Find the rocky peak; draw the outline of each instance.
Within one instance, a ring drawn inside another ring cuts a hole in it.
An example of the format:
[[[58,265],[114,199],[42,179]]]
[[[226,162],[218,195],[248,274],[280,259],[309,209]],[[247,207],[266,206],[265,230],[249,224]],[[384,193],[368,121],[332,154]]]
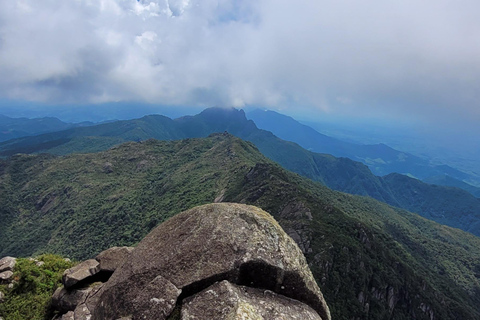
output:
[[[64,315],[62,319],[169,319],[173,311],[181,308],[181,319],[303,319],[331,319],[329,309],[300,249],[269,214],[257,207],[230,203],[219,203],[196,207],[179,214],[157,227],[140,242],[137,247],[123,256],[124,261],[116,264],[115,272],[105,283],[91,287],[89,293],[80,294],[81,298],[77,306]],[[86,275],[99,267],[92,261],[86,264]],[[76,296],[61,288],[64,296]],[[79,270],[69,270],[66,275],[73,274]],[[88,282],[88,277],[79,281]],[[103,252],[100,257],[108,256]]]

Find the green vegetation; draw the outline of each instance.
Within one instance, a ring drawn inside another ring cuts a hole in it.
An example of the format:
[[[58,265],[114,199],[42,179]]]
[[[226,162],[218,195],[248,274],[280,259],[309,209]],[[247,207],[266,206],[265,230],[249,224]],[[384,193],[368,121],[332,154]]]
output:
[[[433,186],[405,176],[394,174],[384,177],[375,176],[366,165],[346,158],[337,158],[329,155],[316,153],[305,150],[295,143],[281,140],[270,132],[258,129],[252,121],[247,120],[243,111],[234,109],[209,108],[194,116],[189,116],[173,120],[163,116],[147,116],[140,119],[120,121],[88,127],[76,128],[59,132],[7,141],[0,144],[0,156],[9,156],[18,153],[36,153],[47,152],[53,154],[62,155],[80,152],[95,152],[105,150],[124,141],[141,141],[151,138],[166,140],[200,137],[205,137],[212,133],[226,131],[254,144],[265,156],[277,162],[285,168],[311,179],[322,183],[332,189],[353,194],[371,197],[394,206],[414,212],[440,223],[459,228],[480,236],[480,200],[467,192],[446,187]],[[382,151],[386,151],[384,146],[372,146]],[[387,152],[394,159],[398,154]],[[420,165],[416,170],[423,170]],[[441,204],[437,199],[442,199]]]
[[[14,269],[14,277],[13,288],[10,288],[6,285],[0,285],[0,289],[5,295],[5,301],[0,304],[0,315],[6,320],[49,320],[54,316],[48,313],[48,309],[53,292],[61,285],[61,277],[65,269],[72,267],[73,263],[58,256],[50,254],[45,254],[33,259],[19,258]]]
[[[176,141],[148,141],[123,144],[105,152],[54,157],[50,155],[18,155],[0,163],[0,255],[26,256],[47,252],[53,252],[77,259],[89,258],[112,245],[134,245],[154,227],[172,215],[197,205],[215,201],[248,203],[258,206],[272,214],[301,247],[329,305],[334,319],[430,319],[430,311],[439,319],[480,319],[480,239],[463,231],[440,225],[404,210],[394,208],[370,198],[350,195],[331,190],[320,184],[285,170],[260,154],[254,145],[227,134],[217,134],[207,138]]]

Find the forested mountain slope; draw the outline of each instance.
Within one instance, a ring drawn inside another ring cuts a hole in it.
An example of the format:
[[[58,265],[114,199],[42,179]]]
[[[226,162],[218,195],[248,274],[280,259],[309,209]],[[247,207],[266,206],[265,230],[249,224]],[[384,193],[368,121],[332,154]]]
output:
[[[405,176],[400,179],[394,179],[390,177],[380,177],[373,175],[366,165],[346,158],[337,158],[330,155],[310,152],[291,142],[284,141],[268,131],[258,129],[253,121],[247,120],[243,111],[234,109],[210,108],[194,116],[187,116],[173,120],[164,116],[154,115],[133,120],[121,121],[84,128],[78,128],[31,137],[27,137],[0,143],[0,155],[10,155],[19,152],[33,153],[46,152],[57,154],[68,154],[74,152],[93,152],[107,149],[123,141],[140,141],[150,138],[169,140],[193,137],[205,137],[211,133],[227,131],[243,139],[254,143],[263,154],[288,169],[313,180],[318,181],[333,189],[353,194],[369,196],[394,206],[404,208],[436,221],[468,231],[476,235],[480,235],[480,200],[466,191],[444,187],[433,186]],[[439,205],[439,199],[449,205]]]
[[[105,152],[57,157],[46,155],[17,155],[0,163],[0,255],[24,256],[49,251],[77,258],[91,257],[102,250],[115,245],[133,245],[155,226],[174,214],[197,205],[215,201],[248,203],[258,206],[271,213],[302,248],[330,307],[334,319],[474,319],[480,318],[480,287],[479,283],[480,239],[465,232],[440,225],[403,210],[397,209],[372,199],[333,191],[320,184],[287,171],[260,154],[254,145],[227,134],[217,134],[207,138],[172,141],[149,141],[123,144]]]
[[[26,118],[12,118],[0,114],[0,142],[25,136],[31,136],[49,132],[60,131],[75,127],[88,126],[94,124],[89,122],[75,123],[66,123],[54,117],[47,117],[30,119]]]

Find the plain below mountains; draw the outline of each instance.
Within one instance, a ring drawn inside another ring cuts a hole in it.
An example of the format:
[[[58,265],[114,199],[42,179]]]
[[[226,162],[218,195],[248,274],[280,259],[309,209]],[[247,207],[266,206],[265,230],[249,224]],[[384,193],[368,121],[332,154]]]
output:
[[[47,252],[59,253],[74,258],[89,258],[112,246],[134,245],[164,219],[195,206],[212,202],[230,202],[252,204],[270,212],[302,250],[331,310],[333,319],[480,319],[480,239],[460,230],[441,225],[404,210],[395,208],[367,197],[355,196],[331,190],[319,183],[285,170],[261,154],[253,144],[224,133],[205,138],[170,141],[149,140],[142,142],[129,142],[100,153],[74,154],[60,157],[46,154],[34,155],[16,155],[0,162],[0,255],[25,256]]]
[[[394,206],[406,209],[443,224],[462,229],[480,236],[480,200],[466,191],[457,188],[431,185],[407,176],[393,173],[383,177],[375,176],[366,165],[346,158],[337,158],[333,156],[309,151],[292,142],[285,141],[277,137],[269,131],[258,129],[254,122],[247,119],[243,110],[215,108],[210,108],[194,116],[186,116],[173,120],[167,117],[158,115],[147,116],[140,119],[121,121],[87,127],[74,128],[62,131],[11,140],[0,143],[0,155],[7,156],[19,153],[39,153],[44,152],[61,155],[79,152],[93,152],[105,150],[124,141],[140,141],[152,138],[163,140],[174,140],[186,138],[205,137],[212,133],[227,131],[238,137],[254,143],[261,152],[287,169],[324,184],[332,189],[358,195],[368,196]]]

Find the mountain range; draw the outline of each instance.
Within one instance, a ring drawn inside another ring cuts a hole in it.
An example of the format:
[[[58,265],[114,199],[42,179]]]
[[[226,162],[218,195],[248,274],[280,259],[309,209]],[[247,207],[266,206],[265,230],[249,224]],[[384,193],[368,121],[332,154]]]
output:
[[[0,142],[16,138],[27,136],[31,136],[49,132],[65,130],[71,128],[93,125],[93,122],[67,123],[62,121],[54,117],[32,118],[34,119],[24,118],[13,118],[2,115],[0,115]]]
[[[333,191],[319,183],[290,172],[263,156],[253,143],[243,141],[227,133],[219,133],[208,137],[169,141],[150,140],[121,144],[102,152],[61,156],[45,154],[34,155],[18,154],[0,162],[0,255],[28,256],[45,252],[55,252],[77,259],[91,257],[108,247],[135,244],[157,225],[172,215],[192,207],[209,202],[235,202],[255,205],[271,213],[284,229],[300,246],[331,310],[333,319],[480,319],[480,238],[460,230],[441,225],[404,210],[392,207],[373,199]],[[180,120],[191,129],[192,120],[205,123],[196,118]],[[160,121],[172,122],[160,117]]]
[[[448,180],[444,180],[442,185],[446,185],[464,188],[470,192],[472,186],[466,183],[458,183],[464,180],[474,180],[477,178],[447,165],[439,165],[431,164],[429,160],[415,156],[406,152],[396,150],[382,143],[366,145],[347,142],[324,135],[310,127],[299,122],[292,118],[273,111],[256,109],[247,113],[247,118],[252,119],[259,128],[270,131],[278,137],[285,140],[297,143],[304,148],[314,152],[330,154],[339,157],[346,157],[355,161],[358,161],[368,166],[374,175],[383,176],[392,173],[398,173],[406,175],[426,181],[434,181],[435,177],[444,176],[448,176]]]
[[[61,155],[77,152],[93,152],[105,150],[124,141],[140,141],[152,138],[163,140],[173,140],[198,137],[205,137],[212,133],[225,131],[252,143],[266,156],[288,169],[301,175],[322,183],[332,189],[358,195],[368,196],[394,206],[406,209],[443,224],[462,229],[480,236],[480,200],[462,189],[428,184],[407,176],[394,173],[381,177],[374,175],[366,165],[344,157],[337,158],[333,156],[309,151],[295,143],[282,140],[269,131],[259,129],[253,121],[247,119],[243,110],[218,108],[209,108],[194,116],[187,116],[175,119],[157,115],[146,116],[139,119],[119,121],[87,127],[81,127],[11,140],[0,143],[0,155],[9,156],[18,153],[40,153],[44,152]]]

